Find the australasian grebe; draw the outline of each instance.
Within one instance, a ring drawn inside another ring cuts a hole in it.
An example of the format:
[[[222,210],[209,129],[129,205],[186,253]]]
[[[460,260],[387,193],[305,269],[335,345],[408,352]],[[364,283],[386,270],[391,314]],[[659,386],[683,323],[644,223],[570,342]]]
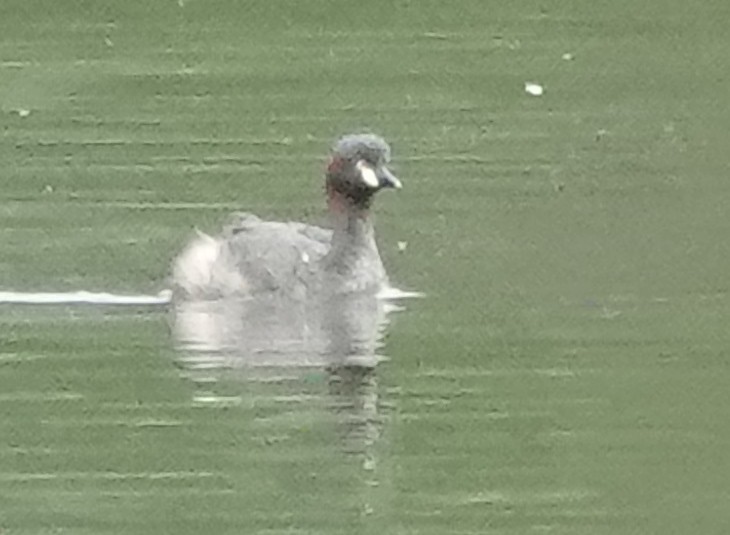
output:
[[[334,145],[326,172],[326,187],[332,230],[295,222],[279,222],[263,221],[254,215],[243,213],[236,214],[218,237],[200,233],[173,262],[173,280],[176,296],[185,299],[211,299],[229,296],[252,296],[264,294],[279,294],[287,297],[304,298],[316,293],[339,294],[358,292],[377,292],[387,286],[388,281],[374,237],[374,230],[370,210],[374,194],[384,188],[401,188],[401,183],[387,168],[390,158],[390,147],[381,137],[371,134],[356,134],[342,137]]]

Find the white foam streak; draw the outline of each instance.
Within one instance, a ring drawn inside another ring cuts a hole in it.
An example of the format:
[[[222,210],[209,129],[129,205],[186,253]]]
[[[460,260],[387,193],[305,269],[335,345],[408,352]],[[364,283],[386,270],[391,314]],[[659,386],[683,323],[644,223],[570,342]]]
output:
[[[418,292],[406,291],[393,287],[387,286],[379,291],[376,298],[383,300],[393,300],[424,297],[425,294]]]
[[[170,303],[172,294],[171,290],[164,290],[156,295],[128,295],[99,292],[78,291],[72,292],[26,292],[0,291],[0,304],[36,304],[40,305],[61,304],[92,304],[115,305],[165,305]]]
[[[155,306],[166,305],[171,302],[172,290],[166,289],[155,295],[141,294],[116,294],[105,292],[76,291],[72,292],[30,292],[0,291],[0,304],[23,304],[42,305],[65,304],[86,304],[140,306]],[[386,287],[378,293],[378,298],[385,301],[422,297],[424,293],[405,291],[391,287]]]

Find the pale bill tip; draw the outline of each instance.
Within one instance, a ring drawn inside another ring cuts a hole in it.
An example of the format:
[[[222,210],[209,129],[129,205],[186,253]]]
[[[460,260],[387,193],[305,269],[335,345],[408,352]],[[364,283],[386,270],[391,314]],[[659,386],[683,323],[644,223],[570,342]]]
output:
[[[403,186],[401,181],[395,176],[391,173],[389,173],[388,180],[392,188],[397,189],[401,189]]]
[[[387,185],[395,189],[399,189],[402,188],[402,184],[400,181],[387,167],[383,166],[381,169],[382,178]]]

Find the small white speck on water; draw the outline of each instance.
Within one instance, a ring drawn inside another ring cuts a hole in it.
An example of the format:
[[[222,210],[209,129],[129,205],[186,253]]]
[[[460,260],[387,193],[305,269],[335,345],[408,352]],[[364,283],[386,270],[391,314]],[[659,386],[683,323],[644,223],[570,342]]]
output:
[[[603,309],[601,313],[601,318],[604,319],[611,320],[621,316],[622,312],[617,310],[610,309],[606,307],[603,307]]]
[[[303,263],[308,264],[310,260],[308,253],[304,252],[302,252],[301,255],[301,259]]]
[[[572,61],[575,57],[572,53],[566,52],[561,56],[563,60],[568,61]]]
[[[526,82],[524,88],[525,88],[525,92],[533,96],[540,96],[544,94],[544,89],[542,85],[532,82]]]
[[[371,457],[367,457],[363,462],[363,468],[364,470],[371,471],[375,470],[376,466],[376,460]]]
[[[211,394],[209,395],[198,395],[194,396],[193,401],[195,405],[220,406],[218,407],[240,405],[243,399],[239,396],[218,396]]]
[[[407,249],[408,243],[407,241],[398,241],[397,243],[397,247],[399,252],[403,252]]]
[[[105,45],[108,47],[113,47],[114,45],[114,44],[110,38],[111,37],[106,36],[104,39]]]
[[[29,109],[19,109],[18,108],[17,113],[21,118],[25,118],[29,116],[31,112]]]
[[[442,40],[446,40],[450,37],[447,34],[435,32],[424,32],[423,37],[431,39]]]
[[[9,68],[20,69],[26,67],[30,65],[30,62],[20,61],[3,61],[1,62],[0,63],[0,68]]]
[[[53,193],[54,189],[53,186],[47,184],[43,189],[43,193]]]

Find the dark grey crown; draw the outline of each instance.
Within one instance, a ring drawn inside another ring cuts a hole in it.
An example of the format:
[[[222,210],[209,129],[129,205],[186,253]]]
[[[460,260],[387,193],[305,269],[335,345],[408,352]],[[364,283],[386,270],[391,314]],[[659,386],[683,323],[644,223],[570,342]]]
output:
[[[387,164],[390,160],[390,148],[387,142],[382,138],[374,134],[352,134],[341,137],[333,147],[333,152],[343,158],[350,160],[356,160],[363,159],[374,165]]]

